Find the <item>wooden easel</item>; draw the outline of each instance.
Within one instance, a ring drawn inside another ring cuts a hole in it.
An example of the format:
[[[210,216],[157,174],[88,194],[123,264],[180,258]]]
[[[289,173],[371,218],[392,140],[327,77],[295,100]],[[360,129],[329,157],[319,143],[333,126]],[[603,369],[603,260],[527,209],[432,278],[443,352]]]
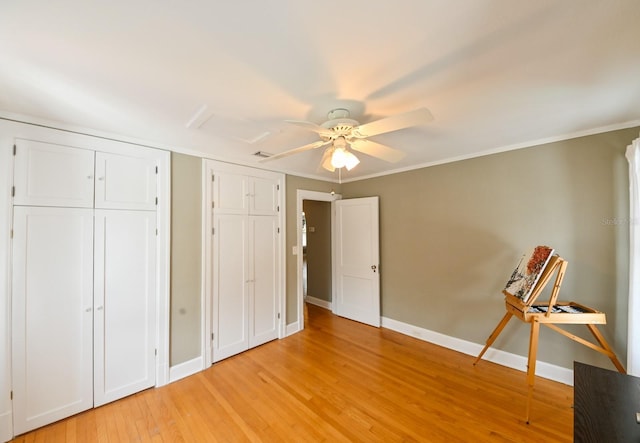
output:
[[[475,360],[474,365],[478,363],[486,351],[493,343],[510,320],[514,316],[523,321],[531,324],[529,347],[527,375],[528,393],[526,409],[526,422],[529,423],[530,411],[535,375],[536,360],[540,323],[557,332],[575,341],[599,352],[609,357],[619,372],[626,373],[625,369],[598,329],[596,324],[606,324],[606,318],[604,313],[574,302],[558,302],[557,298],[567,266],[567,262],[558,256],[552,256],[526,302],[504,290],[505,304],[507,312],[487,340],[486,345]],[[560,328],[556,324],[585,324],[598,342],[599,346]],[[554,273],[557,273],[548,303],[535,304],[536,300]]]

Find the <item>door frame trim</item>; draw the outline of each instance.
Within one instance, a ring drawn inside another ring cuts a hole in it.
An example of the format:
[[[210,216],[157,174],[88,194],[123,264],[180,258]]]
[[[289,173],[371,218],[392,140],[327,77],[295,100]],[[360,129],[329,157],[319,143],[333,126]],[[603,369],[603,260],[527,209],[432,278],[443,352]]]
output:
[[[303,201],[307,200],[331,202],[331,217],[332,257],[335,251],[334,237],[335,225],[335,213],[334,202],[343,198],[341,194],[298,189],[296,195],[296,243],[297,253],[296,257],[297,279],[297,287],[296,291],[297,297],[297,315],[298,331],[304,330],[304,303],[303,280],[302,278],[303,272],[302,219],[301,215],[303,211]],[[332,301],[335,293],[335,284],[333,264],[332,265]]]

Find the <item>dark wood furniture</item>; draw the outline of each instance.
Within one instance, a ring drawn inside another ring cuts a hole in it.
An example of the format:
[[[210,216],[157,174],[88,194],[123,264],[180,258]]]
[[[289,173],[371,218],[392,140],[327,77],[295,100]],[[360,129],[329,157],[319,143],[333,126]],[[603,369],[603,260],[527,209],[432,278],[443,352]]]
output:
[[[599,443],[604,442],[610,443],[619,442],[640,442],[640,425],[636,421],[636,413],[640,411],[640,378],[631,376],[581,363],[574,361],[574,442],[578,443],[595,442]]]

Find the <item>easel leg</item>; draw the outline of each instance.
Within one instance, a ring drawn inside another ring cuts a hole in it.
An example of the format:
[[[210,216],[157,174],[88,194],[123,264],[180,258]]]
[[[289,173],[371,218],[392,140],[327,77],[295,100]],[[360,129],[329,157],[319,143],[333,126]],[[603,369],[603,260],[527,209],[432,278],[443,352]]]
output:
[[[534,319],[531,323],[531,327],[529,349],[528,361],[527,376],[528,392],[526,410],[526,423],[529,424],[531,406],[535,377],[535,371],[540,323]]]
[[[492,333],[487,340],[485,347],[482,350],[475,361],[474,361],[473,365],[476,365],[480,360],[484,354],[497,338],[508,322],[513,314],[507,312],[503,318]]]
[[[620,373],[626,374],[626,371],[624,367],[618,359],[612,348],[608,344],[605,339],[597,328],[596,324],[587,324],[587,326],[596,339],[603,349],[608,350],[608,355],[614,365]]]

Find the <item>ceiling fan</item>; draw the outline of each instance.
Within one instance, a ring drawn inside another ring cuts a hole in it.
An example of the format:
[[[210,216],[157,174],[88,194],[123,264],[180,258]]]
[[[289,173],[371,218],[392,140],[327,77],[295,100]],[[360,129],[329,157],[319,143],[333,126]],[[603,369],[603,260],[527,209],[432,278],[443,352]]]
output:
[[[264,158],[261,162],[270,161],[307,151],[328,146],[323,155],[321,162],[322,167],[332,172],[343,167],[350,170],[358,164],[359,160],[351,150],[354,150],[393,163],[402,159],[406,154],[397,149],[386,146],[368,139],[373,136],[427,123],[434,119],[431,113],[427,108],[420,108],[416,110],[392,116],[361,125],[358,121],[351,119],[349,111],[344,108],[336,108],[328,112],[327,116],[328,120],[320,125],[307,121],[287,120],[287,122],[315,132],[320,136],[320,140],[312,143]]]

